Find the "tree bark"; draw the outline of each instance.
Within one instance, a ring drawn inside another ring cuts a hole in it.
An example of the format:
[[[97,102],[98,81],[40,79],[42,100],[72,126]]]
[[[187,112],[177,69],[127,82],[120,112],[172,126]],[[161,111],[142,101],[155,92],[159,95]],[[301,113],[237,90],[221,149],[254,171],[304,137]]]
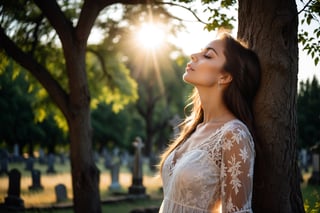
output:
[[[300,187],[300,173],[297,162],[296,137],[296,107],[297,85],[298,61],[298,44],[297,39],[298,21],[297,8],[295,0],[271,0],[267,1],[261,0],[240,0],[239,5],[238,18],[239,22],[238,31],[238,38],[247,42],[249,46],[255,50],[259,56],[262,68],[262,77],[261,87],[257,96],[254,107],[256,123],[257,139],[256,143],[257,151],[254,182],[253,204],[254,212],[290,213],[299,212],[304,212],[302,197]]]

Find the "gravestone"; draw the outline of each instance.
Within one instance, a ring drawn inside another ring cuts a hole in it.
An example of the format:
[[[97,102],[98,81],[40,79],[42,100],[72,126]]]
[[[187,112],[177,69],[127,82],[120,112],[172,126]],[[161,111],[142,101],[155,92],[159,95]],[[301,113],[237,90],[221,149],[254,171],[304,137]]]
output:
[[[113,152],[113,155],[111,163],[111,178],[112,182],[110,186],[109,185],[109,190],[116,191],[120,190],[121,188],[120,184],[119,183],[119,177],[121,161],[119,154],[119,151],[116,147]]]
[[[8,152],[4,149],[0,149],[0,175],[4,174],[8,174],[8,168],[9,160],[9,156]]]
[[[39,150],[39,159],[38,157],[39,164],[43,165],[46,164],[46,158],[44,150],[41,148]]]
[[[301,170],[307,172],[308,170],[308,156],[307,149],[303,148],[304,149],[301,149],[299,153],[300,155],[299,154],[300,158],[300,166]]]
[[[65,153],[61,153],[59,154],[60,164],[63,165],[66,163],[67,159],[67,157]]]
[[[122,166],[126,166],[127,167],[129,163],[130,159],[129,153],[127,151],[123,151],[121,154],[120,159],[121,157],[121,164]]]
[[[46,172],[48,173],[46,174],[55,174],[56,172],[54,166],[55,162],[55,158],[54,154],[49,154],[47,160],[47,165],[48,167]]]
[[[12,159],[14,162],[20,162],[22,161],[22,157],[20,155],[20,149],[18,144],[14,144]]]
[[[142,160],[142,149],[144,146],[144,145],[140,137],[137,137],[135,141],[134,140],[133,145],[135,148],[135,152],[133,170],[132,180],[132,184],[129,188],[129,194],[140,195],[144,195],[146,190],[144,186],[143,185],[143,179]]]
[[[33,157],[28,157],[25,162],[25,170],[30,171],[32,171],[34,167],[34,161]]]
[[[16,169],[12,169],[9,173],[9,183],[8,194],[6,198],[5,197],[5,201],[4,205],[7,207],[9,207],[18,208],[16,209],[24,208],[24,202],[20,197],[20,188],[21,182],[20,184],[21,177],[21,173]]]
[[[67,193],[66,186],[63,184],[59,184],[55,186],[56,202],[62,202],[67,200]]]
[[[312,171],[312,175],[311,177],[308,181],[309,184],[316,185],[320,185],[320,143],[317,144],[311,148],[312,156],[312,167],[313,167]]]
[[[39,170],[33,170],[32,173],[32,184],[33,185],[29,186],[29,190],[33,191],[42,190],[43,190],[43,186],[41,184],[41,171]]]
[[[111,169],[112,156],[111,155],[106,148],[103,148],[102,155],[104,159],[104,165],[106,169]]]

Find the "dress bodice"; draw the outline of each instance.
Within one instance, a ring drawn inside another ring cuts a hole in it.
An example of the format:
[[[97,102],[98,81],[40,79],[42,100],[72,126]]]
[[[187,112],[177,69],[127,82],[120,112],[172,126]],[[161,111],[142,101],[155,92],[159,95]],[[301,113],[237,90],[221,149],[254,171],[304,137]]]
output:
[[[226,123],[221,127],[216,130],[205,140],[197,142],[197,145],[190,150],[186,151],[178,157],[176,155],[177,149],[171,152],[164,163],[162,171],[162,176],[164,195],[164,199],[160,209],[161,213],[194,213],[211,212],[215,213],[224,212],[251,212],[252,180],[253,176],[254,156],[255,156],[253,140],[246,126],[240,120],[233,120]]]

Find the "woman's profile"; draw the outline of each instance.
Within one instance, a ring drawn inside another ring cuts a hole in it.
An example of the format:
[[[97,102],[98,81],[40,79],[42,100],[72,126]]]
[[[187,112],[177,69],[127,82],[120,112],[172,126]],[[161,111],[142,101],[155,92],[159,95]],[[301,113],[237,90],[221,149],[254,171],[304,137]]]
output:
[[[191,59],[183,76],[184,81],[194,86],[194,90],[190,100],[191,110],[181,125],[181,131],[179,135],[169,146],[162,156],[160,164],[160,169],[163,185],[164,198],[160,209],[160,213],[173,213],[230,212],[252,212],[251,205],[255,154],[254,137],[254,121],[252,109],[252,104],[260,83],[260,65],[257,55],[251,50],[228,34],[223,34],[216,39],[212,41],[201,51],[191,55]]]

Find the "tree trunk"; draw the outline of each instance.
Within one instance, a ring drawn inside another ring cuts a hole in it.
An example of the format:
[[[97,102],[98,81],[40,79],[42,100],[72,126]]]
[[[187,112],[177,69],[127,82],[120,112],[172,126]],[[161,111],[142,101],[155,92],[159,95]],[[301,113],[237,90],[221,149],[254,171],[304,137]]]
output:
[[[239,0],[239,16],[238,37],[248,43],[258,54],[261,61],[262,71],[262,78],[261,87],[256,100],[254,108],[256,121],[257,135],[257,139],[256,143],[257,151],[255,171],[253,201],[254,212],[285,213],[304,212],[302,197],[300,189],[300,172],[297,165],[296,136],[296,107],[297,85],[298,59],[298,47],[297,40],[298,18],[295,0],[271,0],[267,1],[261,0]]]
[[[99,184],[99,172],[96,166],[93,158],[92,139],[92,134],[90,114],[90,97],[87,80],[85,61],[85,51],[86,45],[80,42],[74,42],[75,44],[72,49],[64,49],[69,78],[70,100],[70,109],[67,117],[69,128],[71,145],[70,148],[72,175],[73,196],[74,206],[74,211],[78,213],[100,213],[101,211]]]

